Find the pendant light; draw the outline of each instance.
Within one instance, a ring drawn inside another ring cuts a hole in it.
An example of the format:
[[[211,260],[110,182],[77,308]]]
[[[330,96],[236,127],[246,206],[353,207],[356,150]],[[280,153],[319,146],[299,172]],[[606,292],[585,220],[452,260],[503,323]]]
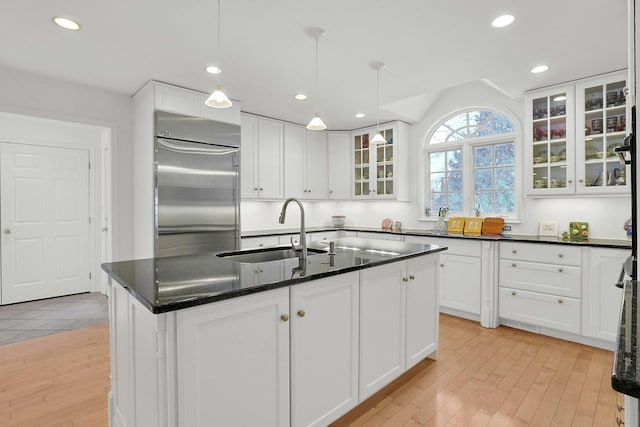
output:
[[[377,71],[377,96],[376,105],[377,111],[376,116],[377,120],[376,133],[374,137],[372,138],[371,143],[374,144],[385,144],[387,141],[380,132],[379,125],[379,118],[380,114],[379,113],[380,83],[379,78],[380,74],[380,70],[386,66],[383,62],[373,62],[369,65]]]
[[[325,130],[327,127],[318,114],[318,99],[319,95],[318,88],[318,39],[326,34],[324,30],[320,28],[312,28],[308,30],[308,35],[315,38],[315,82],[316,86],[315,91],[315,114],[314,116],[306,127],[307,129],[312,130]]]
[[[228,108],[232,106],[232,103],[223,90],[220,82],[222,73],[221,70],[218,74],[218,80],[216,88],[213,93],[209,96],[205,102],[206,105],[213,108]],[[218,0],[217,3],[218,15],[217,13],[218,35],[218,61],[221,62],[220,35],[221,32],[220,27],[220,0]]]

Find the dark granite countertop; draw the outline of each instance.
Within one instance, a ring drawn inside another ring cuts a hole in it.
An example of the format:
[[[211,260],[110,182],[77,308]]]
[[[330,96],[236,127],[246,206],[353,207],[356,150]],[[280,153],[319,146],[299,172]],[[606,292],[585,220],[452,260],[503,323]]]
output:
[[[600,247],[608,248],[631,249],[631,242],[623,239],[590,239],[584,242],[568,241],[555,237],[542,237],[535,235],[503,234],[476,236],[453,235],[445,234],[439,234],[429,230],[407,229],[398,232],[366,227],[352,227],[337,228],[329,226],[323,227],[307,227],[307,233],[313,233],[344,230],[344,231],[378,233],[383,234],[391,234],[403,236],[407,235],[416,236],[476,240],[497,241],[507,241],[531,243],[547,243],[577,246]],[[242,237],[247,238],[263,236],[274,236],[300,233],[297,229],[270,229],[268,230],[258,230],[242,232]]]
[[[447,249],[436,245],[356,238],[336,238],[335,255],[329,255],[328,246],[319,242],[309,243],[311,249],[321,249],[325,252],[308,256],[305,262],[295,258],[263,262],[259,264],[234,261],[228,258],[219,257],[214,253],[196,255],[146,259],[106,263],[101,268],[153,313],[162,313],[292,285],[312,280],[442,251]]]
[[[640,311],[638,311],[638,294],[637,281],[633,281],[627,280],[625,284],[623,293],[622,308],[620,316],[619,328],[615,351],[612,377],[611,380],[613,389],[620,392],[640,399],[640,353],[638,347],[638,340],[640,329]]]

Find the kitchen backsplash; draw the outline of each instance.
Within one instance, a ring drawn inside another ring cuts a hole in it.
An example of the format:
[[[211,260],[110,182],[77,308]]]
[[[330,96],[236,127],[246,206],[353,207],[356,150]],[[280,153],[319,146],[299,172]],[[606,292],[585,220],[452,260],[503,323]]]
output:
[[[621,197],[608,198],[569,198],[525,199],[522,205],[521,223],[506,223],[512,226],[511,233],[538,235],[539,221],[559,221],[559,234],[568,230],[570,221],[584,221],[589,222],[590,233],[592,238],[606,238],[625,239],[624,222],[630,217],[631,205],[630,198]],[[371,202],[355,201],[304,201],[306,226],[330,226],[332,215],[346,215],[346,226],[379,227],[385,217],[401,222],[403,228],[418,229],[433,229],[438,213],[432,214],[433,221],[422,221],[418,219],[420,209],[412,202],[382,201]],[[278,224],[278,217],[283,201],[243,201],[241,205],[241,226],[243,231],[252,231],[265,229],[294,228],[299,226],[300,216],[295,206],[288,209],[285,225]]]

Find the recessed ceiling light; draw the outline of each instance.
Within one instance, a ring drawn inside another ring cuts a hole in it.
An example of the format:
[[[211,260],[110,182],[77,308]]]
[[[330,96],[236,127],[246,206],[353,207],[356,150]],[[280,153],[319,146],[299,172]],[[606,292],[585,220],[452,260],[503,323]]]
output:
[[[307,100],[308,98],[308,96],[302,93],[299,93],[294,96],[294,99],[302,101],[303,100]]]
[[[219,74],[222,72],[221,68],[220,68],[216,66],[208,66],[207,68],[206,66],[206,71],[211,74]]]
[[[534,67],[529,71],[532,73],[541,73],[546,71],[549,70],[549,66],[547,65],[540,65],[535,67]]]
[[[76,22],[70,19],[62,17],[53,17],[52,20],[55,24],[65,29],[69,30],[76,31],[80,29],[80,25]]]
[[[555,97],[554,96],[553,101],[559,102],[557,101],[563,101],[567,99],[568,98],[564,95],[560,95]]]
[[[357,118],[363,118],[367,115],[364,113],[356,113],[355,116]]]
[[[492,26],[496,28],[500,28],[505,27],[509,25],[514,22],[514,17],[515,16],[506,14],[507,15],[503,15],[496,18],[492,21]]]

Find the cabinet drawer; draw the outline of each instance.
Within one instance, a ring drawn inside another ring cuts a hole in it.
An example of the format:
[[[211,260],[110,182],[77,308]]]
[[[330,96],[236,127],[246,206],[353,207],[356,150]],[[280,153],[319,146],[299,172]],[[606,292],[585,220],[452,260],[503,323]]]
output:
[[[547,264],[510,260],[500,260],[499,265],[499,282],[500,286],[549,294],[578,298],[581,296],[581,271],[580,267]]]
[[[405,242],[415,242],[425,244],[436,244],[436,245],[448,247],[447,254],[466,256],[480,257],[482,249],[482,241],[471,241],[461,238],[438,238],[406,235],[405,238]]]
[[[499,287],[499,316],[502,318],[579,334],[580,330],[580,300],[577,299]]]
[[[263,247],[274,246],[278,246],[279,243],[278,236],[262,236],[264,237],[259,237],[241,238],[241,248],[246,249]]]
[[[338,238],[338,232],[336,231],[330,231],[326,232],[309,233],[307,238],[311,241],[317,242],[318,241],[322,241],[327,242],[332,241]]]
[[[500,242],[500,259],[507,259],[556,264],[581,266],[581,249],[564,245],[534,244],[510,243],[504,243]]]

